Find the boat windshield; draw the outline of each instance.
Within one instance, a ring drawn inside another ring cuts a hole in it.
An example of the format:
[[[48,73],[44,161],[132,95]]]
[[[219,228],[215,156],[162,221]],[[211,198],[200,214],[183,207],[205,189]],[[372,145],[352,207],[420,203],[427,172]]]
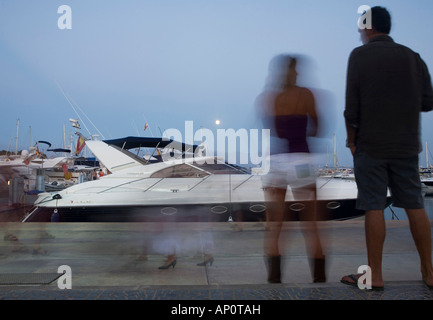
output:
[[[207,176],[211,174],[248,174],[247,169],[237,166],[231,165],[224,163],[207,163],[199,164],[195,162],[192,164],[180,164],[168,167],[160,170],[152,174],[150,178],[202,178]]]
[[[194,163],[194,167],[195,166],[212,174],[246,174],[248,173],[246,169],[235,165],[231,165],[224,163],[214,163],[216,164],[208,163],[200,164]]]

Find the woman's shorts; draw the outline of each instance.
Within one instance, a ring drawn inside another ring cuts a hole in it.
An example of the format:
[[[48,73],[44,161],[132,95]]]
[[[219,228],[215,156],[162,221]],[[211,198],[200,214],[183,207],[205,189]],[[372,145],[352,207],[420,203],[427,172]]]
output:
[[[264,187],[286,189],[289,185],[292,189],[301,188],[314,184],[315,184],[316,179],[311,161],[310,153],[285,153],[281,154],[271,155],[268,159],[270,166],[268,173],[262,176],[262,182]]]

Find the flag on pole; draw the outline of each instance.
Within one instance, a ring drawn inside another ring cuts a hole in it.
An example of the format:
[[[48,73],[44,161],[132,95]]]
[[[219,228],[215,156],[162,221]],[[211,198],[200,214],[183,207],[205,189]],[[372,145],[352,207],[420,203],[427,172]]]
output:
[[[36,145],[35,152],[30,154],[25,158],[23,162],[25,165],[29,165],[31,161],[32,161],[36,158],[39,157],[40,152],[38,146],[38,142],[36,142],[35,147]]]
[[[31,161],[35,159],[37,156],[37,154],[32,154],[30,155],[24,159],[23,163],[26,165],[29,165]]]
[[[79,133],[78,132],[76,133],[79,137],[77,141],[76,152],[75,151],[76,156],[78,156],[80,152],[81,152],[85,145],[86,138]]]
[[[62,166],[63,173],[66,174],[68,173],[68,165],[65,163],[63,163]]]

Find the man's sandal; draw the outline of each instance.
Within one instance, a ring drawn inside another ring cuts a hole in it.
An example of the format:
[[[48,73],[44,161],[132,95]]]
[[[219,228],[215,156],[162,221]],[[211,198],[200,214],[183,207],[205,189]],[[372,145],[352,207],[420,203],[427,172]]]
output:
[[[363,274],[355,275],[357,274],[351,274],[344,277],[340,280],[341,283],[352,286],[357,287],[358,287],[358,281],[359,277]],[[384,287],[382,286],[371,286],[371,289],[365,289],[368,291],[384,291]],[[353,281],[348,281],[343,278],[347,277]]]

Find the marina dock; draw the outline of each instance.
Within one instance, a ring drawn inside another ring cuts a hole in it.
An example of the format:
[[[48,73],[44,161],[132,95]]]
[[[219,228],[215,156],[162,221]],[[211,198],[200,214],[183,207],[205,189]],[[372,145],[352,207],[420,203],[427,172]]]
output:
[[[268,284],[263,254],[264,223],[251,222],[238,224],[234,222],[208,224],[196,223],[179,223],[167,226],[153,224],[103,223],[36,223],[2,222],[0,246],[0,299],[11,300],[217,300],[433,300],[433,292],[423,284],[419,270],[419,260],[410,232],[407,221],[387,221],[387,236],[384,249],[384,268],[385,290],[381,292],[370,292],[339,283],[342,276],[357,272],[358,267],[366,264],[366,255],[363,220],[319,222],[327,261],[327,282],[312,284],[304,240],[298,221],[285,224],[284,233],[288,247],[283,259],[283,279],[281,284]],[[177,262],[174,268],[163,270],[157,269],[165,262],[168,247],[174,242],[176,246]],[[212,244],[213,264],[203,267],[196,264],[203,261],[207,244]],[[63,272],[61,266],[69,266],[71,289],[61,288]],[[3,238],[7,231],[16,236],[19,241],[7,241]],[[35,248],[43,249],[36,253]]]

